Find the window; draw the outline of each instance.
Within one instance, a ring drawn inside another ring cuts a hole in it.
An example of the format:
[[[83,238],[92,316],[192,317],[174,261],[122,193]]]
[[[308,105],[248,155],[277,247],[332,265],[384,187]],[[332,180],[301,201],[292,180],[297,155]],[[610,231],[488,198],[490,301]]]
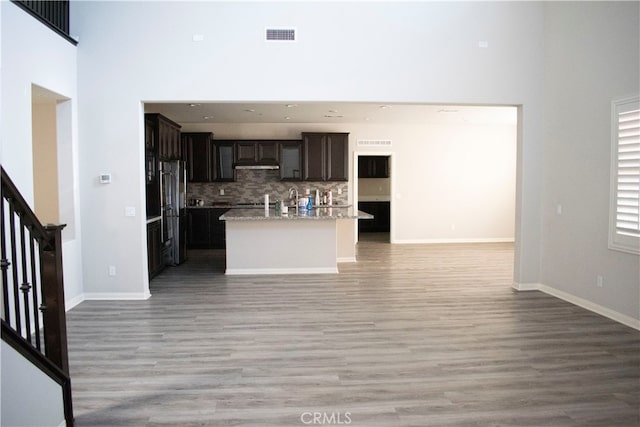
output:
[[[612,101],[612,142],[611,165],[611,194],[609,240],[609,248],[626,252],[640,254],[640,98],[636,96]]]

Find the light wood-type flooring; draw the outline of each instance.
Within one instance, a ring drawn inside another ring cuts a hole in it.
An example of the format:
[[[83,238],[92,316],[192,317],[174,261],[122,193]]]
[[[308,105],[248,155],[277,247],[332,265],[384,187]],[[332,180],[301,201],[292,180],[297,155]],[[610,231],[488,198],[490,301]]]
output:
[[[369,239],[359,244],[357,264],[340,264],[340,275],[225,277],[223,251],[192,251],[185,265],[168,269],[151,282],[152,297],[146,301],[85,301],[67,313],[74,408],[77,426],[303,426],[308,425],[480,427],[489,426],[637,427],[640,423],[640,332],[540,292],[512,291],[513,249],[511,244],[396,245]]]

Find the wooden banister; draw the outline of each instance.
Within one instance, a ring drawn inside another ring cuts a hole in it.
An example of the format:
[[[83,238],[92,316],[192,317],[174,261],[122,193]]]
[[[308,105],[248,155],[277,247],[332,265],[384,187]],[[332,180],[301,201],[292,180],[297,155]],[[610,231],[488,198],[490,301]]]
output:
[[[2,194],[5,199],[15,201],[12,204],[14,210],[17,215],[24,219],[26,223],[32,225],[35,239],[41,239],[44,243],[49,244],[51,239],[49,234],[33,212],[24,198],[15,185],[9,177],[4,168],[1,168],[1,176]]]
[[[2,282],[2,338],[18,336],[19,347],[29,346],[31,350],[27,356],[32,361],[34,352],[58,369],[66,378],[64,385],[65,414],[67,426],[73,426],[67,342],[63,265],[62,258],[62,231],[66,225],[42,225],[4,169],[1,167],[0,225],[0,267]]]

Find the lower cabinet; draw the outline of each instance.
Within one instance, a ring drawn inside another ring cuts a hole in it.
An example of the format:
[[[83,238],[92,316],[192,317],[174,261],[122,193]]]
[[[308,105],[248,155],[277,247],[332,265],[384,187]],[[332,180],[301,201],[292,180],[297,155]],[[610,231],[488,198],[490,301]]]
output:
[[[200,208],[196,209],[188,209],[187,220],[187,249],[222,249],[226,248],[225,225],[224,221],[219,220],[219,217],[225,213],[228,209],[220,208]]]
[[[149,280],[150,280],[162,271],[165,266],[162,256],[162,236],[161,223],[159,220],[147,224],[147,242],[148,268]]]
[[[390,232],[390,202],[358,202],[358,209],[374,216],[374,219],[360,220],[358,222],[358,226],[359,232]]]

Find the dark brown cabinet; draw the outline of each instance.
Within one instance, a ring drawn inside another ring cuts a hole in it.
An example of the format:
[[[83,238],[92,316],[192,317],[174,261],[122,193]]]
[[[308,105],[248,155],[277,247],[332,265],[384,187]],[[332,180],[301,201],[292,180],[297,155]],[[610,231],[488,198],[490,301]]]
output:
[[[360,156],[358,159],[358,178],[389,178],[389,158],[386,156]]]
[[[149,122],[154,128],[154,133],[155,145],[157,149],[158,160],[162,161],[175,160],[181,159],[182,155],[180,135],[180,130],[181,126],[161,114],[153,113],[145,114],[145,122]]]
[[[213,141],[213,134],[209,132],[197,132],[195,133],[182,133],[182,144],[186,162],[188,182],[210,182],[215,180],[215,147]]]
[[[261,141],[256,143],[257,163],[261,164],[265,164],[276,165],[279,163],[279,143],[272,141]]]
[[[219,217],[228,211],[226,209],[215,208],[210,210],[211,228],[211,247],[215,249],[226,249],[226,232],[225,221],[220,220]]]
[[[165,265],[163,261],[161,249],[162,249],[161,234],[161,224],[159,220],[147,224],[147,244],[148,270],[149,280],[150,280],[162,271]]]
[[[145,115],[145,154],[146,210],[147,216],[153,216],[160,215],[160,194],[159,161],[179,159],[181,157],[180,134],[180,125],[161,115],[156,113],[149,113]]]
[[[303,133],[303,158],[304,180],[309,181],[348,181],[348,133]]]
[[[234,160],[234,146],[232,142],[222,142],[214,141],[215,151],[215,160],[214,177],[215,181],[235,181],[235,171],[233,166]]]
[[[250,165],[277,165],[279,162],[279,155],[278,142],[274,141],[235,141],[235,165],[239,166]]]
[[[218,219],[228,209],[220,208],[199,208],[197,209],[188,209],[187,218],[188,225],[187,228],[187,248],[192,249],[224,249],[226,246],[225,222]]]
[[[160,215],[160,185],[158,163],[158,155],[156,141],[156,127],[153,120],[145,118],[145,165],[146,215],[149,216],[155,216]]]
[[[210,209],[188,209],[187,214],[187,249],[200,249],[209,248],[210,244],[211,228]]]
[[[256,144],[253,142],[236,142],[235,147],[235,165],[255,164],[256,160]]]
[[[390,202],[381,202],[375,201],[373,202],[358,202],[358,209],[374,216],[374,219],[358,220],[358,226],[359,232],[390,232]]]
[[[309,181],[324,181],[326,176],[326,138],[324,134],[303,134],[303,160],[304,180]]]
[[[280,143],[280,178],[284,181],[302,181],[302,141],[284,141]]]

